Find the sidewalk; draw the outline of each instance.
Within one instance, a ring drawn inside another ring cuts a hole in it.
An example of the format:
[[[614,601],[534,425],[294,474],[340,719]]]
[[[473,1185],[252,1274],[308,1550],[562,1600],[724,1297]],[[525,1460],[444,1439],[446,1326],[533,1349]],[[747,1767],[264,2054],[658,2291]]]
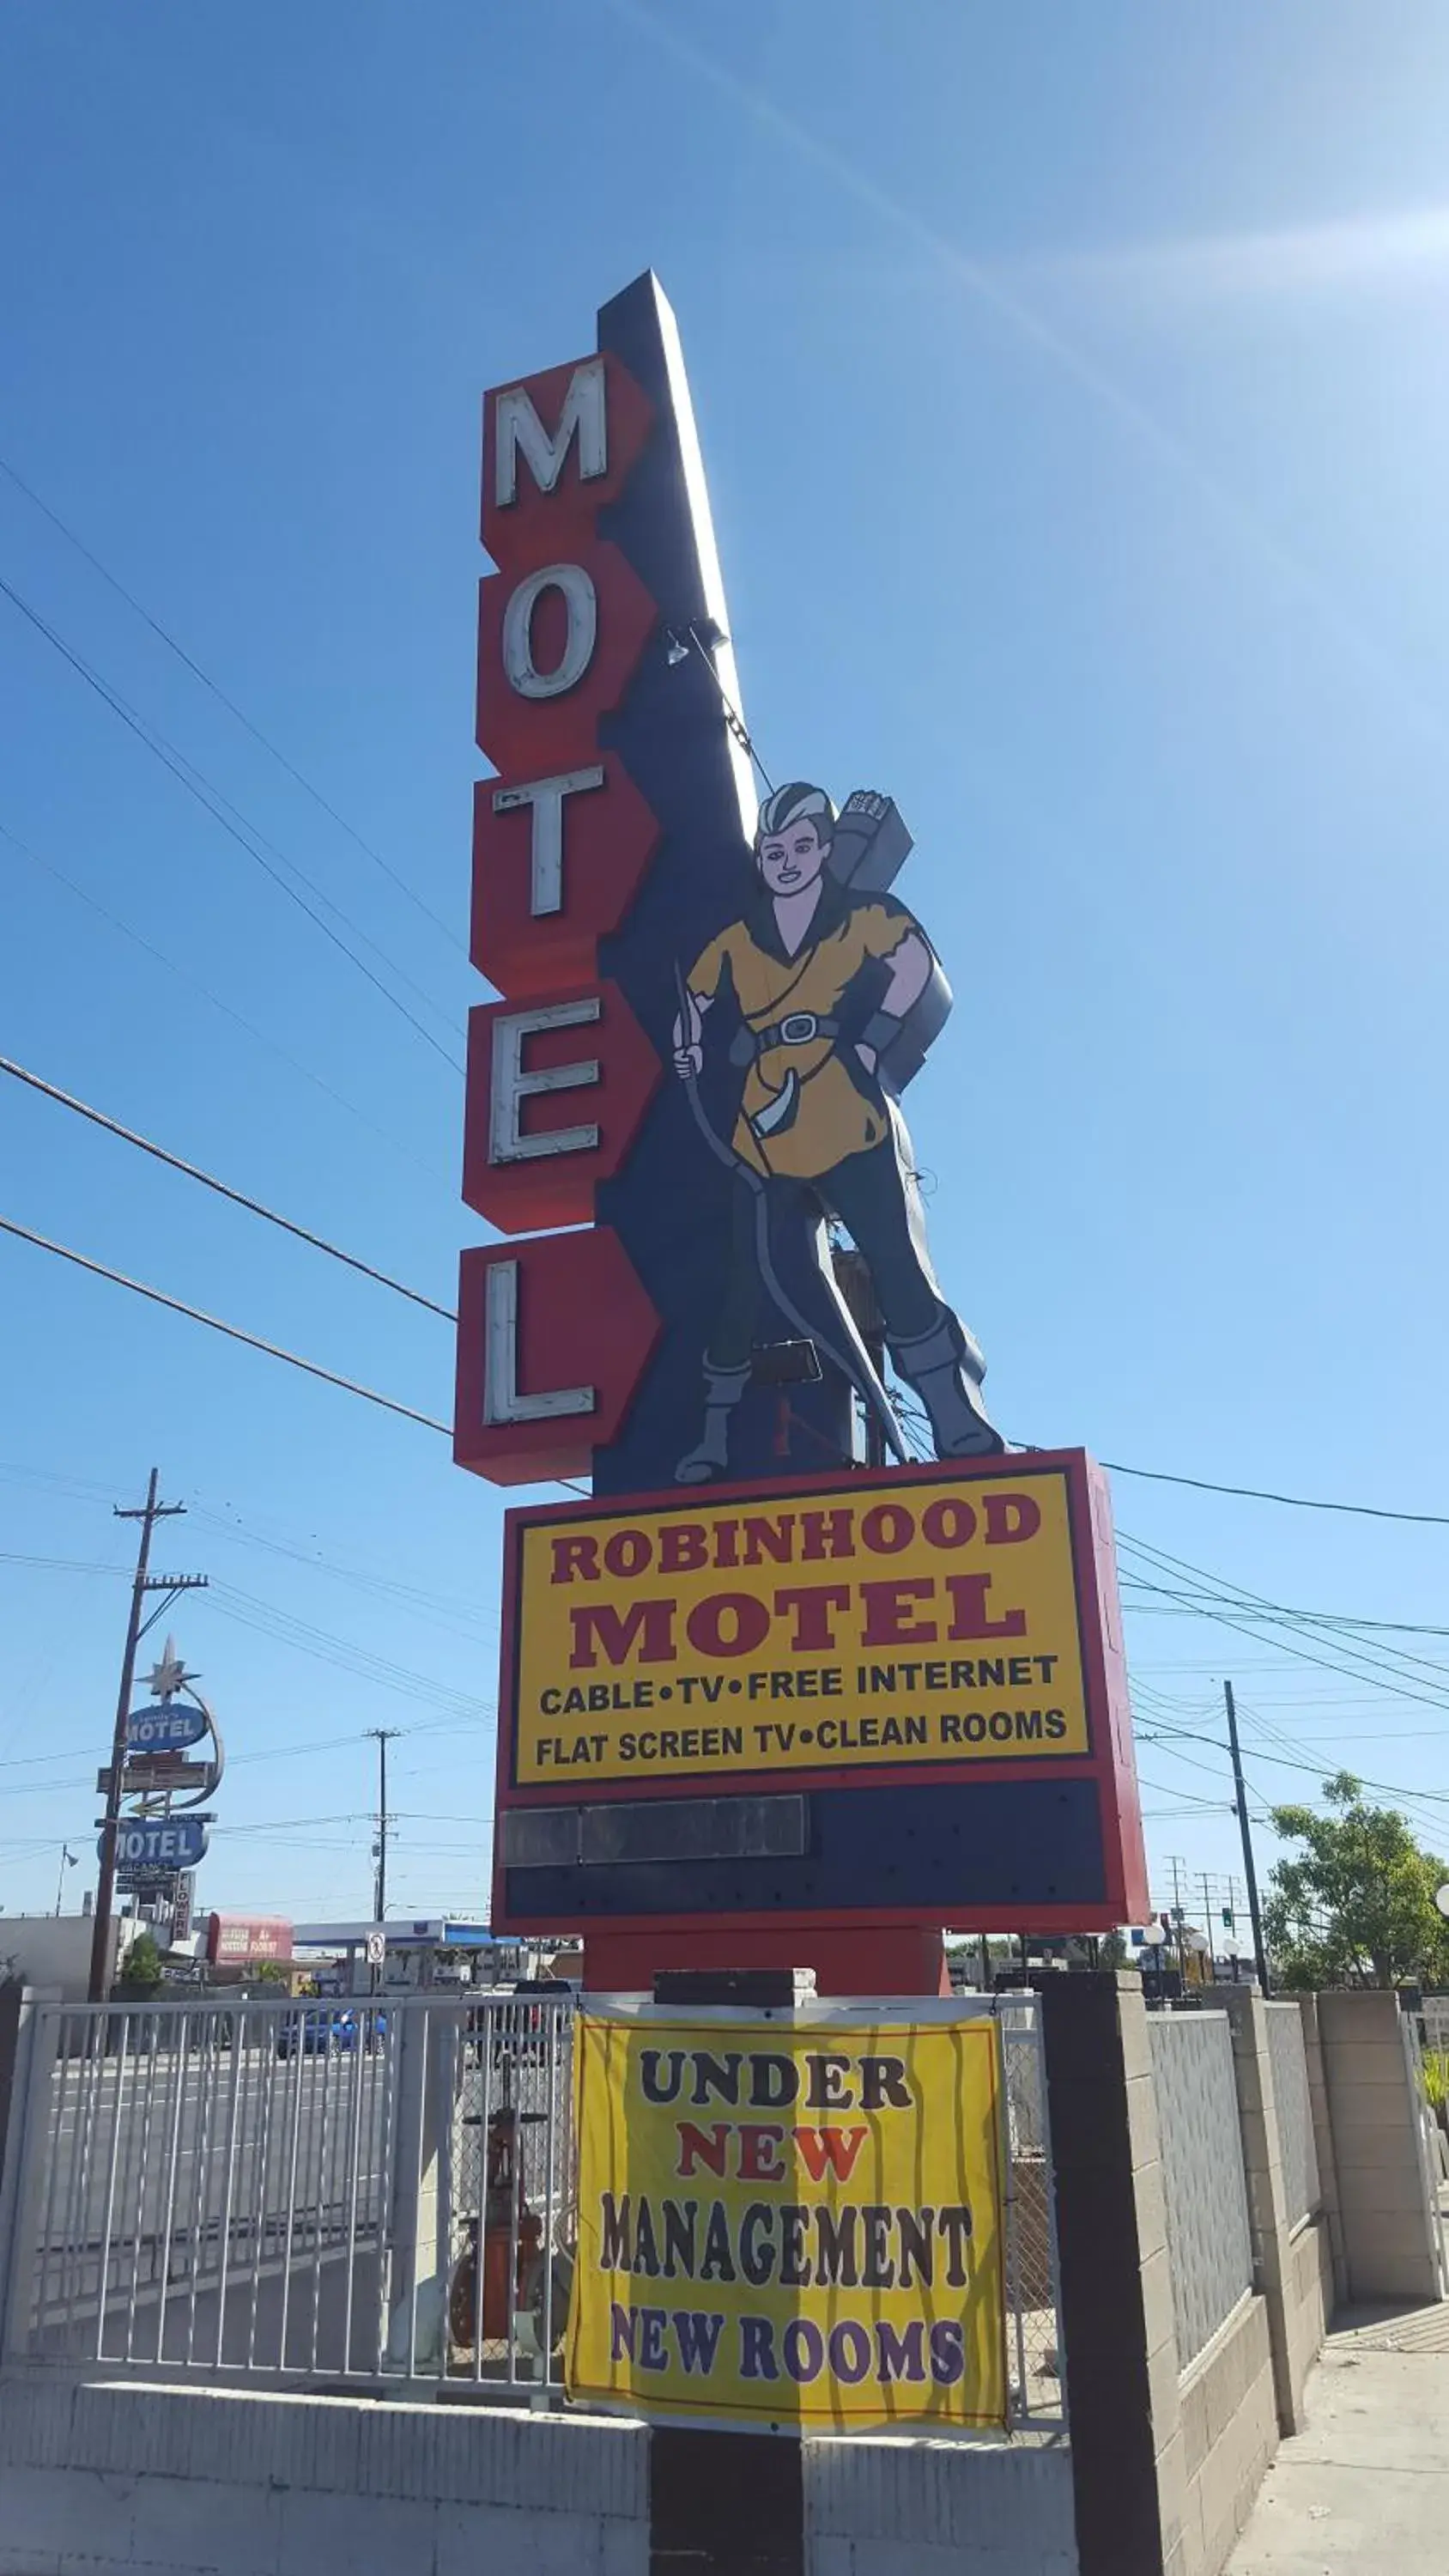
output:
[[[1309,2430],[1283,2443],[1224,2576],[1444,2576],[1449,2566],[1449,2302],[1426,2308],[1379,2307],[1345,2311],[1308,2389]]]

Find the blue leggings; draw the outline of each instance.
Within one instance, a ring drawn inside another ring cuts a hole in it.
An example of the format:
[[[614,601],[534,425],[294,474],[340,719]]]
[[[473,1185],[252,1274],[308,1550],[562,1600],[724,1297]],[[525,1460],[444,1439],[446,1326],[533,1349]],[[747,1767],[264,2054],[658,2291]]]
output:
[[[925,1239],[915,1218],[893,1138],[888,1135],[875,1145],[849,1157],[811,1182],[794,1185],[818,1196],[847,1229],[869,1267],[889,1340],[906,1342],[931,1331],[942,1318],[943,1304],[931,1273]],[[725,1290],[708,1346],[709,1361],[723,1370],[748,1364],[763,1287],[757,1256],[757,1193],[738,1172],[732,1184]],[[783,1186],[779,1181],[767,1185],[767,1207]]]

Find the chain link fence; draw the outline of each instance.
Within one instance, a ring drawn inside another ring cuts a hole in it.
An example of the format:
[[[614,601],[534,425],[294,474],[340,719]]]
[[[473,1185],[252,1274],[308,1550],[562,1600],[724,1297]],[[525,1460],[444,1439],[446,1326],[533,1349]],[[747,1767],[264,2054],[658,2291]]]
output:
[[[1053,2174],[1040,2012],[1036,1996],[1003,1997],[997,2013],[1001,2025],[1007,2136],[1006,2237],[1007,2241],[1008,2359],[1013,2423],[1043,2431],[1065,2423],[1065,2384],[1062,2354]]]

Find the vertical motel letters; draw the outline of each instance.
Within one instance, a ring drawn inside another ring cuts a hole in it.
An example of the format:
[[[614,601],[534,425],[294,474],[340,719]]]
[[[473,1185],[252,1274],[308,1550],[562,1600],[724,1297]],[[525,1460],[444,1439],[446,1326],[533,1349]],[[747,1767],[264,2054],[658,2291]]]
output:
[[[475,789],[472,961],[504,997],[470,1013],[464,1176],[465,1201],[515,1242],[463,1255],[456,1448],[460,1461],[505,1482],[587,1470],[593,1445],[612,1437],[654,1342],[658,1322],[614,1236],[593,1224],[595,1186],[620,1168],[660,1076],[659,1060],[618,989],[597,973],[597,942],[618,926],[645,876],[659,838],[655,818],[617,759],[600,748],[599,721],[619,705],[657,622],[654,604],[620,551],[596,532],[599,506],[617,496],[648,435],[651,408],[617,360],[604,354],[498,390],[486,398],[483,539],[497,567],[480,585],[477,741],[500,773]],[[534,1228],[585,1227],[560,1259],[557,1239]]]

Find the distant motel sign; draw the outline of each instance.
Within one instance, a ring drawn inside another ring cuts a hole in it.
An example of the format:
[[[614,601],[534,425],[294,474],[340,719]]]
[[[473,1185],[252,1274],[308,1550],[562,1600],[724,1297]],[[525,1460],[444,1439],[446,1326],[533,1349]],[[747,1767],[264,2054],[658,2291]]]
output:
[[[494,1921],[513,1929],[659,1915],[852,1912],[994,1928],[1105,1929],[1131,1917],[1140,1833],[1105,1480],[1079,1451],[643,1499],[628,1506],[567,1505],[508,1514]]]
[[[151,1753],[182,1749],[198,1743],[211,1731],[211,1721],[205,1709],[199,1706],[151,1702],[133,1709],[128,1716],[126,1726],[127,1748],[133,1753]]]
[[[123,1870],[145,1872],[183,1870],[196,1867],[206,1854],[209,1839],[205,1821],[188,1816],[168,1819],[122,1819],[117,1828],[116,1859]],[[104,1852],[104,1836],[98,1840],[98,1852]]]

